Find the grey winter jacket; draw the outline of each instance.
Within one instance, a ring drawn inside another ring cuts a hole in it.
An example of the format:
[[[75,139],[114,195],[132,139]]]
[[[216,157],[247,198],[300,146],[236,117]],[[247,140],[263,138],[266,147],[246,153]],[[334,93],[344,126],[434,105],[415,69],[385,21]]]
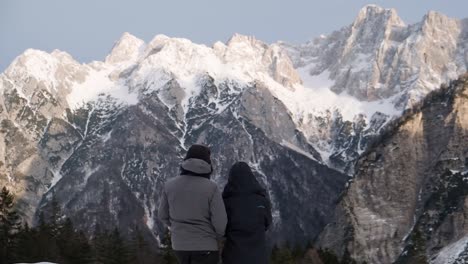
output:
[[[168,180],[165,185],[163,193],[161,197],[158,215],[161,221],[171,228],[172,246],[174,250],[188,251],[201,251],[205,250],[214,251],[218,250],[218,245],[217,240],[223,236],[226,228],[227,220],[226,211],[221,194],[216,184],[207,178],[190,175],[181,175]],[[195,159],[188,159],[182,164],[182,168],[202,174],[211,172],[211,165],[201,160]]]

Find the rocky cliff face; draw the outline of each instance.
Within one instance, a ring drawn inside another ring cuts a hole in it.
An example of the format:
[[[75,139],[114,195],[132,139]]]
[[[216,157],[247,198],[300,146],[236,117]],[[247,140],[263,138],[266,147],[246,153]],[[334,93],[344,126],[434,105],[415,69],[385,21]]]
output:
[[[273,202],[275,228],[272,236],[280,240],[303,241],[316,237],[329,220],[337,199],[353,170],[354,162],[380,134],[382,129],[407,108],[446,81],[465,71],[468,60],[466,55],[467,21],[459,21],[431,12],[417,25],[405,25],[393,11],[373,6],[365,6],[352,25],[303,45],[276,44],[268,45],[252,37],[235,35],[225,43],[217,42],[211,47],[195,44],[187,40],[159,35],[147,43],[127,33],[116,43],[105,61],[80,64],[63,51],[49,53],[29,49],[16,59],[0,77],[0,185],[8,185],[17,196],[19,209],[30,223],[41,212],[46,212],[54,195],[66,215],[72,217],[80,227],[92,232],[96,225],[116,226],[129,233],[137,225],[156,241],[162,228],[156,217],[159,193],[165,180],[178,174],[178,165],[187,147],[194,143],[207,143],[213,150],[216,172],[213,179],[223,187],[229,166],[237,160],[248,161],[269,191]]]
[[[467,235],[466,223],[467,219],[466,203],[467,195],[466,176],[468,172],[468,75],[453,83],[449,86],[430,94],[422,103],[406,113],[390,130],[383,135],[380,142],[373,147],[358,161],[356,174],[351,184],[335,212],[335,218],[320,236],[319,244],[325,247],[330,247],[342,253],[347,249],[355,259],[372,263],[418,263],[424,259],[428,260],[437,255],[442,248],[463,238]]]

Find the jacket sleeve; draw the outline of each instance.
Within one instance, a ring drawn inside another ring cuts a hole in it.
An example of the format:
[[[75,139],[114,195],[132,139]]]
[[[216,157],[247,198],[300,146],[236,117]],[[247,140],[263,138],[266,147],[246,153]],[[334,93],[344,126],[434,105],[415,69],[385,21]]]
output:
[[[210,215],[211,223],[215,230],[215,231],[219,237],[223,237],[224,236],[227,223],[227,216],[225,206],[220,192],[217,186],[212,196],[210,203]]]
[[[265,221],[265,230],[268,230],[272,223],[272,218],[271,203],[269,198],[268,196],[264,198],[266,210]]]
[[[166,192],[164,189],[160,199],[160,202],[158,210],[158,217],[166,226],[170,226],[169,215],[169,206]]]

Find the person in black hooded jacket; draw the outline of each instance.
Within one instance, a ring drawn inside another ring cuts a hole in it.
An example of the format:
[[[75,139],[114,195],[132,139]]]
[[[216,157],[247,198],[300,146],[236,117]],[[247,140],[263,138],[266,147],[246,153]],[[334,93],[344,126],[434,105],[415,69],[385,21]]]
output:
[[[222,255],[223,264],[264,264],[268,263],[269,255],[267,251],[266,238],[266,232],[272,222],[271,207],[265,189],[260,186],[248,164],[244,162],[237,162],[230,170],[228,182],[223,191],[223,198],[225,205],[228,218],[228,223],[226,229],[226,240]]]

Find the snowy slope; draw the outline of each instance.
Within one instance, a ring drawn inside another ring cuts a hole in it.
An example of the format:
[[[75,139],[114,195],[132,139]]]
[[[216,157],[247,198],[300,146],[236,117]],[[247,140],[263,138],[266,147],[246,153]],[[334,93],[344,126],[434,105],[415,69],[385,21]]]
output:
[[[465,236],[459,240],[443,248],[437,255],[430,263],[433,264],[452,264],[467,263],[464,261],[468,260],[468,258],[466,259],[461,259],[463,253],[466,253],[468,250],[468,236]]]

